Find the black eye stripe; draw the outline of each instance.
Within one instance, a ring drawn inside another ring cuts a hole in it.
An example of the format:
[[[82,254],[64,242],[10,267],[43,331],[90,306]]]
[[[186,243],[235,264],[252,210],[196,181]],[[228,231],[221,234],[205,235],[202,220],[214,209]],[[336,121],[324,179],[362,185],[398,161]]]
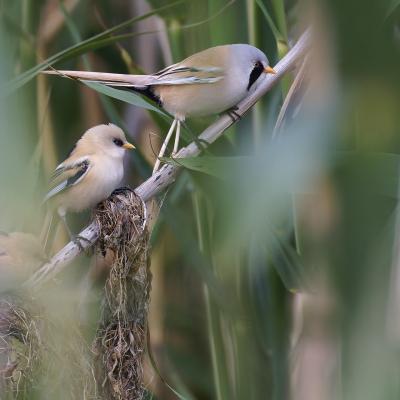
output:
[[[123,141],[121,139],[115,138],[114,137],[113,142],[114,144],[120,147],[123,146]]]
[[[248,83],[247,90],[249,90],[254,83],[260,76],[263,73],[264,69],[264,68],[261,62],[257,62],[254,66],[254,67],[249,77],[249,81]]]

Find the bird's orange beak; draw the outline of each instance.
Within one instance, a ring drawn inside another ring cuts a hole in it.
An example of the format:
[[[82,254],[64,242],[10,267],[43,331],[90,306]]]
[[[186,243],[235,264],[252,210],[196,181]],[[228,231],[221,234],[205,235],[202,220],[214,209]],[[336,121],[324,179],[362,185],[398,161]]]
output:
[[[276,72],[272,67],[268,66],[264,68],[264,71],[265,73],[276,74]]]
[[[125,143],[121,146],[125,149],[130,150],[135,149],[135,146],[132,144],[128,142]]]

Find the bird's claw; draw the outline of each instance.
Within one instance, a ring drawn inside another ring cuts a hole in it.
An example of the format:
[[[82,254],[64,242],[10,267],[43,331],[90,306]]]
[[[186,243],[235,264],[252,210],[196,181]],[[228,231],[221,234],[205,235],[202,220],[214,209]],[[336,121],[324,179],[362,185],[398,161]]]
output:
[[[238,110],[238,107],[233,107],[233,108],[226,111],[227,115],[231,118],[234,123],[242,118],[242,117],[239,113],[235,112]]]
[[[116,195],[125,194],[126,191],[133,192],[133,189],[129,188],[131,187],[125,186],[123,187],[121,187],[114,190],[111,195]]]
[[[90,240],[82,236],[78,235],[77,235],[72,238],[72,242],[76,244],[82,252],[85,251],[85,247],[82,244],[82,242],[85,242],[89,244],[89,245],[92,244]]]

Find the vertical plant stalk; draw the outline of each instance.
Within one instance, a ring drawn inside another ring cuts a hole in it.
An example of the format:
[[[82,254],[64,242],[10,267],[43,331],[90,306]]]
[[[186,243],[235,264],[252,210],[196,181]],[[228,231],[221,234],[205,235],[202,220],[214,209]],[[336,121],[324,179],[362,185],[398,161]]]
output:
[[[50,175],[57,164],[57,159],[54,130],[50,115],[50,111],[46,105],[49,91],[48,82],[45,77],[38,75],[37,80],[37,105],[38,121],[42,125],[38,127],[40,140],[42,144],[43,165],[46,175]],[[65,18],[56,4],[52,1],[48,1],[45,6],[41,18],[41,22],[37,36],[37,62],[39,63],[46,59],[49,46],[63,27],[65,23]],[[70,13],[78,4],[80,0],[66,0],[63,5]]]
[[[221,343],[217,343],[217,338],[221,338],[222,333],[218,326],[219,322],[217,314],[217,309],[210,298],[209,289],[205,284],[203,287],[203,291],[206,308],[208,337],[210,346],[210,350],[212,365],[216,397],[217,400],[227,400],[229,399],[224,392],[228,389],[224,384],[222,374],[223,369],[221,365],[220,355],[217,353],[221,351]]]
[[[304,81],[306,73],[307,57],[305,57],[299,70],[287,94],[280,111],[273,131],[272,137],[275,138],[279,133],[282,130],[285,117],[286,117],[290,106],[294,98],[294,96],[298,94],[302,84]]]
[[[21,5],[21,25],[22,31],[28,33],[32,32],[33,12],[33,2],[27,0],[20,1]],[[24,40],[20,40],[20,65],[23,69],[30,65],[34,58],[32,48],[30,43]]]
[[[271,0],[275,15],[276,15],[277,22],[278,28],[281,33],[286,41],[287,43],[287,34],[286,17],[284,5],[284,0]]]
[[[37,81],[37,104],[38,120],[40,124],[38,128],[39,132],[39,142],[41,146],[40,152],[42,156],[43,166],[46,176],[50,176],[56,165],[57,159],[54,131],[50,115],[49,109],[47,106],[47,101],[50,91],[46,78],[39,75]],[[39,47],[38,53],[43,55],[42,51]]]
[[[284,126],[283,126],[291,105],[294,100],[296,95],[299,95],[303,83],[306,78],[306,74],[308,58],[305,57],[298,72],[295,77],[294,81],[290,87],[280,111],[273,131],[272,138],[276,138],[279,133],[283,130]],[[296,203],[296,198],[295,194],[291,194],[292,210],[292,215],[294,231],[294,236],[296,251],[301,255],[301,242],[300,238],[297,214]]]
[[[256,5],[255,0],[246,0],[247,16],[248,36],[250,45],[257,47],[257,24]],[[252,108],[253,140],[254,148],[257,149],[261,141],[261,107],[259,103],[258,103]]]
[[[155,22],[157,27],[158,32],[157,34],[160,47],[163,56],[164,64],[165,65],[172,65],[173,61],[173,59],[171,47],[168,37],[166,25],[165,21],[161,18],[157,16],[156,15],[156,20]]]
[[[232,398],[230,391],[230,384],[227,372],[229,368],[224,352],[223,333],[221,327],[221,315],[217,306],[210,296],[209,290],[207,285],[203,285],[203,292],[206,309],[208,337],[209,341],[216,397],[217,400],[227,400]],[[202,201],[200,193],[193,193],[193,205],[197,230],[199,247],[199,251],[210,259],[209,250],[209,241],[207,235],[208,231],[207,226],[203,221],[208,221],[208,218],[202,212]],[[204,210],[206,214],[208,210]]]
[[[398,347],[400,343],[400,208],[397,204],[394,217],[395,221],[395,230],[393,247],[393,251],[391,271],[390,287],[388,299],[387,318],[387,330],[389,339]],[[400,179],[398,185],[398,196],[400,196]]]

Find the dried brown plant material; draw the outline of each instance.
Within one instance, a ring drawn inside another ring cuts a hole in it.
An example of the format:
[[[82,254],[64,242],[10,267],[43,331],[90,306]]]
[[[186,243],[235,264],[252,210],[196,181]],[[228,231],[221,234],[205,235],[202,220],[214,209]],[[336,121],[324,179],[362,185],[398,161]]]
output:
[[[34,380],[35,375],[40,362],[41,354],[40,319],[27,308],[25,299],[20,299],[15,296],[4,296],[0,298],[0,399],[7,394],[8,398],[17,398],[21,393],[26,393]]]
[[[95,212],[95,218],[100,228],[100,236],[97,248],[101,253],[111,250],[115,255],[105,287],[104,299],[101,319],[94,345],[94,349],[96,353],[96,363],[97,377],[103,396],[108,399],[138,400],[143,398],[145,390],[143,379],[143,360],[145,352],[147,332],[147,319],[151,278],[148,255],[149,249],[149,236],[146,223],[146,210],[144,202],[132,190],[118,191],[100,205]]]

